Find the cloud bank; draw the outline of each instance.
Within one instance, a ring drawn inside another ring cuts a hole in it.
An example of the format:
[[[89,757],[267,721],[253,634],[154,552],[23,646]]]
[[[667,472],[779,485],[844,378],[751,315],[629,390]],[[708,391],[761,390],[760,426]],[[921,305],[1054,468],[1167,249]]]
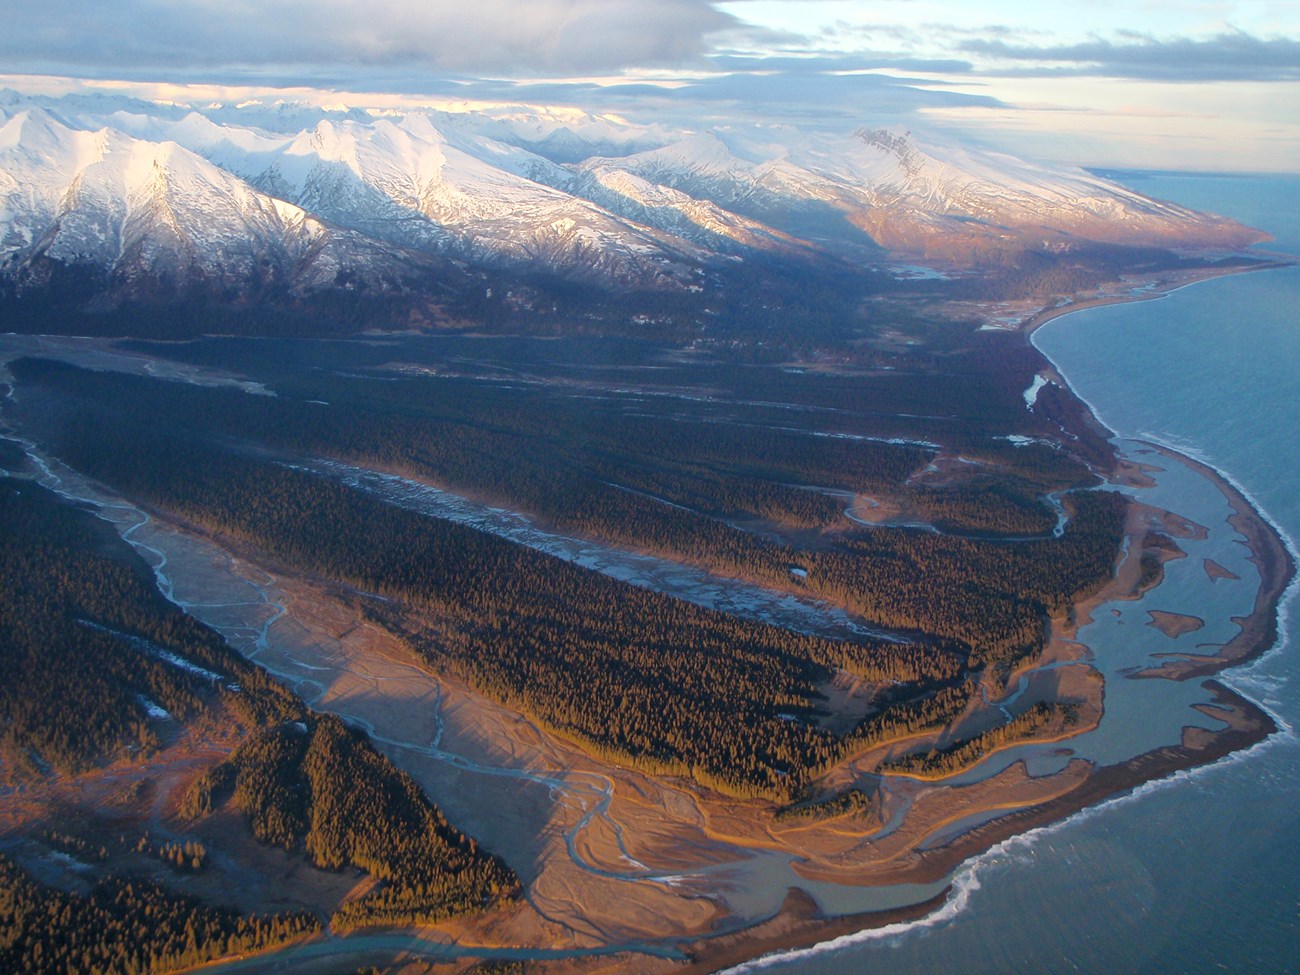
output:
[[[973,39],[962,42],[958,48],[967,53],[1014,64],[1018,69],[1032,73],[1066,73],[1161,81],[1300,81],[1300,41],[1282,37],[1260,38],[1235,30],[1202,40],[1183,38],[1164,40],[1152,37],[1122,35],[1116,40],[1098,38],[1077,44],[1040,46],[1010,43],[1001,39]]]
[[[298,89],[447,102],[565,106],[688,127],[765,122],[832,128],[875,122],[967,121],[970,134],[1016,151],[1032,131],[1052,139],[1052,154],[1128,163],[1139,149],[1158,166],[1179,158],[1174,140],[1202,139],[1206,131],[1233,132],[1241,165],[1293,168],[1300,145],[1300,21],[1281,5],[1267,11],[1236,0],[1215,0],[1213,12],[1199,0],[1064,6],[992,0],[977,5],[958,0],[293,0],[28,0],[9,4],[0,36],[0,68],[12,76],[45,76],[121,85],[180,101],[195,97],[186,86],[267,91]],[[1153,120],[1140,132],[1130,126],[1136,114]],[[1244,30],[1211,18],[1237,16]],[[1189,99],[1204,117],[1186,118]]]
[[[708,35],[741,26],[736,19],[705,0],[438,0],[150,0],[57,0],[11,6],[0,41],[0,56],[13,67],[48,66],[110,68],[131,71],[185,67],[258,68],[344,65],[421,67],[440,72],[501,73],[536,72],[578,74],[649,65],[675,65],[700,59],[708,51]]]

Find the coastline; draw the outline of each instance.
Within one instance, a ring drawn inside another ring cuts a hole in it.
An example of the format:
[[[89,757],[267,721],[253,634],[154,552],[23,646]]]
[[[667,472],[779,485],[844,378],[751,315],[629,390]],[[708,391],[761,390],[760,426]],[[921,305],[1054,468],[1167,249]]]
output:
[[[1208,679],[1201,685],[1213,694],[1213,702],[1197,708],[1229,725],[1217,732],[1187,724],[1179,744],[1158,748],[1117,764],[1092,768],[1081,784],[1056,798],[1003,815],[961,833],[940,848],[912,852],[910,866],[891,872],[889,882],[928,883],[948,877],[964,863],[1017,836],[1062,823],[1075,815],[1127,796],[1143,785],[1214,763],[1256,745],[1278,732],[1278,725],[1263,708],[1217,681]],[[1261,579],[1250,614],[1233,618],[1242,631],[1212,655],[1158,654],[1172,661],[1131,675],[1135,679],[1186,680],[1213,675],[1259,657],[1277,645],[1280,604],[1297,575],[1296,556],[1275,527],[1242,491],[1213,466],[1160,443],[1141,442],[1207,479],[1224,497],[1233,513],[1225,520],[1244,538]],[[763,931],[785,914],[752,928],[726,936],[728,944],[714,953],[706,947],[709,938],[696,942],[699,963],[675,970],[697,975],[724,970],[720,967],[700,968],[702,962],[733,966],[824,944],[848,934],[871,931],[905,920],[916,922],[932,915],[931,911],[909,918],[897,917],[907,909],[819,919],[791,914],[779,936]],[[1287,265],[1279,261],[1253,267],[1204,270],[1146,294],[1105,296],[1039,312],[1017,328],[1028,343],[1033,332],[1052,320],[1090,308],[1158,299],[1178,289],[1215,278]],[[1069,396],[1082,406],[1083,419],[1113,437],[1087,401],[1065,382]],[[1074,605],[1081,620],[1107,600],[1096,594]],[[954,888],[922,905],[940,911]],[[1052,640],[1068,639],[1070,635],[1057,631]],[[1122,463],[1111,476],[1122,476]]]
[[[1215,682],[1205,681],[1217,706],[1227,711],[1207,710],[1215,718],[1234,717],[1228,728],[1215,732],[1186,727],[1180,744],[1157,749],[1123,763],[1090,769],[1083,783],[1035,806],[1017,809],[954,836],[943,846],[915,853],[916,863],[878,883],[941,881],[964,863],[1007,839],[1055,823],[1129,793],[1140,786],[1184,770],[1210,764],[1268,737],[1277,728],[1271,718],[1252,702]],[[1226,520],[1245,537],[1261,579],[1250,615],[1233,618],[1242,625],[1242,632],[1212,656],[1165,654],[1172,662],[1133,676],[1182,680],[1204,676],[1242,663],[1267,651],[1277,641],[1278,607],[1296,573],[1294,552],[1245,494],[1234,487],[1225,473],[1158,443],[1151,447],[1209,479],[1227,500],[1234,513]],[[950,886],[945,892],[915,905],[885,911],[828,917],[821,916],[808,898],[788,897],[777,915],[748,928],[718,935],[702,935],[681,941],[695,960],[664,970],[703,973],[753,960],[762,955],[793,950],[859,932],[918,922],[951,912],[961,895]],[[1034,328],[1062,315],[1095,306],[1083,303],[1049,312]],[[1101,425],[1087,402],[1069,388],[1068,396],[1082,407],[1082,415]],[[1162,297],[1165,293],[1100,301],[1094,304],[1111,304]],[[1204,275],[1199,280],[1258,268],[1249,268]],[[1075,607],[1105,602],[1094,595]],[[639,963],[653,965],[656,959],[638,954]],[[1054,622],[1054,638],[1067,637]]]
[[[952,886],[931,898],[908,907],[829,918],[819,916],[815,903],[798,888],[791,888],[777,916],[748,929],[694,942],[684,947],[690,959],[687,963],[673,967],[673,975],[711,975],[753,962],[763,957],[801,949],[846,936],[919,921],[941,910],[952,894]]]
[[[1123,798],[1146,784],[1219,761],[1268,739],[1278,728],[1264,710],[1215,681],[1206,681],[1204,686],[1215,694],[1213,716],[1229,721],[1229,728],[1214,733],[1187,725],[1181,744],[1157,749],[1123,763],[1094,769],[1082,784],[1059,798],[1002,816],[965,832],[940,849],[915,853],[916,863],[908,872],[891,875],[891,882],[928,883],[950,876],[960,866],[1004,842],[1036,830],[1058,825],[1078,814]],[[892,925],[923,922],[943,910],[953,895],[952,885],[942,894],[909,908],[828,918],[809,916],[806,911],[783,908],[781,915],[747,930],[717,937],[716,948],[708,937],[693,943],[688,950],[693,959],[686,967],[674,966],[670,971],[687,975],[710,975],[790,952],[816,948],[847,936],[872,932]]]
[[[1278,605],[1295,578],[1297,570],[1296,559],[1283,538],[1247,497],[1222,474],[1210,465],[1163,445],[1144,441],[1150,447],[1162,455],[1178,461],[1207,479],[1222,493],[1233,512],[1227,520],[1230,525],[1244,537],[1251,552],[1250,560],[1260,572],[1261,582],[1251,614],[1231,618],[1241,627],[1241,632],[1212,655],[1160,654],[1171,661],[1160,666],[1140,672],[1137,677],[1159,677],[1181,680],[1214,674],[1227,667],[1239,665],[1259,656],[1272,647],[1278,639]]]
[[[1284,255],[1270,256],[1268,260],[1256,265],[1225,268],[1204,268],[1183,272],[1173,272],[1172,279],[1161,279],[1157,274],[1147,286],[1149,290],[1139,293],[1131,292],[1124,294],[1098,295],[1079,301],[1040,310],[1009,331],[1016,331],[1028,338],[1037,330],[1053,320],[1076,312],[1104,306],[1142,302],[1161,299],[1183,288],[1218,278],[1290,266],[1296,262],[1285,259]]]

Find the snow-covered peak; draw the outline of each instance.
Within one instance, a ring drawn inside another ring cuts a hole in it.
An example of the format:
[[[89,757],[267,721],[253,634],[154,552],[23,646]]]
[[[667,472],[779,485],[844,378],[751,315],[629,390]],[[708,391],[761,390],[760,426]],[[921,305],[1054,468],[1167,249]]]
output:
[[[68,159],[82,158],[86,152],[103,141],[102,135],[75,131],[46,109],[27,109],[12,115],[0,128],[0,152],[20,153],[37,166],[43,159],[56,166],[69,165]]]
[[[698,199],[678,189],[654,182],[636,173],[611,164],[591,164],[584,167],[572,186],[573,191],[620,215],[657,228],[714,250],[729,253],[746,249],[788,252],[810,252],[806,244],[761,223],[729,211],[707,199]]]
[[[675,174],[686,173],[707,177],[728,176],[752,172],[752,163],[737,157],[729,147],[715,132],[702,132],[662,147],[630,155],[622,161],[629,169],[645,174],[660,172]],[[600,160],[591,163],[598,164],[609,160]]]
[[[172,141],[150,142],[107,128],[92,132],[71,128],[47,112],[36,110],[15,115],[0,131],[0,171],[8,177],[2,207],[5,231],[0,253],[18,252],[39,244],[44,255],[68,262],[116,266],[129,248],[184,240],[191,257],[201,263],[232,246],[246,246],[311,222],[299,207],[260,194],[232,175]]]
[[[927,135],[921,138],[904,129],[862,127],[852,133],[804,133],[789,129],[726,130],[696,134],[663,147],[619,158],[589,159],[582,168],[591,171],[619,168],[788,231],[853,243],[853,237],[902,254],[971,260],[988,249],[1060,247],[1087,241],[1181,247],[1241,246],[1259,237],[1231,222],[1149,199],[1076,168],[1045,165]]]
[[[12,263],[46,258],[121,267],[196,268],[203,275],[261,274],[258,253],[311,267],[320,280],[348,271],[359,253],[376,268],[447,257],[477,265],[523,268],[624,285],[673,286],[693,282],[706,264],[756,251],[873,260],[883,250],[915,257],[978,262],[989,249],[1061,249],[1089,242],[1218,247],[1240,246],[1259,237],[1236,224],[1149,199],[1079,169],[1035,163],[934,135],[867,126],[835,133],[782,126],[727,127],[690,133],[567,109],[513,107],[476,111],[334,109],[286,101],[181,106],[106,96],[32,97],[0,91],[0,259]]]

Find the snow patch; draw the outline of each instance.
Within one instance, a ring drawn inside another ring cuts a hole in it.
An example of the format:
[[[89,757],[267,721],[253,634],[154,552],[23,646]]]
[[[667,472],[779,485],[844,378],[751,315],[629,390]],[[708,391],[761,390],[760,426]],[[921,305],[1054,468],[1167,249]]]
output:
[[[137,695],[137,699],[146,712],[147,716],[150,720],[169,720],[172,716],[167,710],[143,695]]]
[[[1023,396],[1027,409],[1033,410],[1040,392],[1043,388],[1049,384],[1049,380],[1042,375],[1036,375],[1032,384],[1024,391]]]

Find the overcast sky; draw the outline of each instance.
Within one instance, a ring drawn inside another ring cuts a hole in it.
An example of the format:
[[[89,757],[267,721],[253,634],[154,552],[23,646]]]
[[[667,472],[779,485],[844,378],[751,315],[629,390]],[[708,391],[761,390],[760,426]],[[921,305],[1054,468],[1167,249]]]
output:
[[[967,136],[1029,155],[1082,164],[1300,172],[1300,0],[1077,0],[1073,3],[947,0],[371,0],[1,0],[0,69],[16,87],[70,87],[58,77],[121,84],[139,95],[242,97],[258,89],[300,88],[424,99],[571,105],[647,121],[703,126],[758,119],[842,128],[877,122],[962,129]]]

